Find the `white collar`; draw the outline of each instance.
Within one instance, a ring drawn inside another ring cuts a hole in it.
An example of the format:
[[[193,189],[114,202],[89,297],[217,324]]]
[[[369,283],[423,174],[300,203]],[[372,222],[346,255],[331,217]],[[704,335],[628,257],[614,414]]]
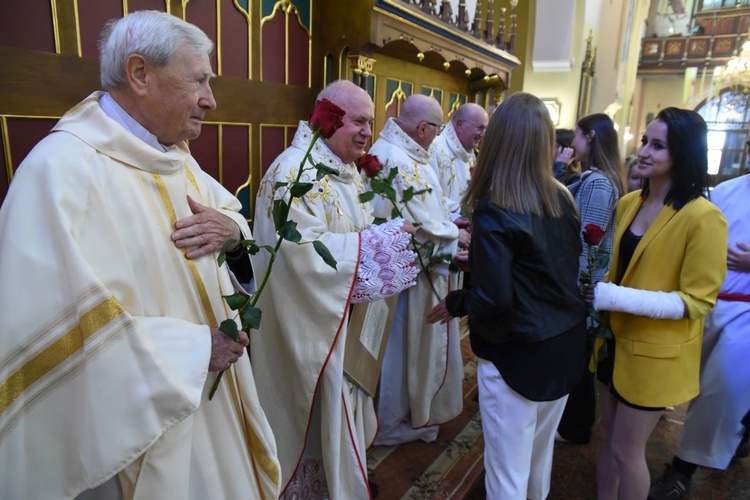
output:
[[[99,102],[102,109],[106,115],[121,125],[132,134],[139,139],[160,152],[165,152],[170,148],[161,144],[156,136],[150,132],[125,111],[112,97],[109,93],[105,92],[100,98]]]

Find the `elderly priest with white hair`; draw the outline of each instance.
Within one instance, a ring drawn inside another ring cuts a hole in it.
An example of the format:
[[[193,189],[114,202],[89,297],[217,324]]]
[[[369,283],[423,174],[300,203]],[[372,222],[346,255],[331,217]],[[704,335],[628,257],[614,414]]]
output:
[[[247,336],[243,331],[236,342],[218,330],[219,323],[233,316],[222,298],[253,280],[250,258],[229,241],[251,236],[237,200],[199,167],[185,143],[199,136],[202,117],[216,106],[210,86],[212,42],[196,27],[166,13],[141,10],[106,25],[101,42],[101,81],[106,92],[95,92],[66,113],[20,165],[0,214],[0,499],[100,498],[203,499],[277,498],[281,479],[274,438],[258,401],[251,366],[246,354]],[[220,370],[228,370],[212,401],[208,401],[208,391]],[[217,265],[217,250],[229,250],[229,268]]]

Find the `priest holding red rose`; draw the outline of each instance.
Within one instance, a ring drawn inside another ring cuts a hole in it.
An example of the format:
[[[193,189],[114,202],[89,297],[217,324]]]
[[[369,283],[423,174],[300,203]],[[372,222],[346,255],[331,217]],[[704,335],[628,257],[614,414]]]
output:
[[[374,439],[377,429],[372,399],[344,374],[345,344],[351,304],[380,300],[413,285],[418,269],[410,265],[415,255],[409,251],[411,226],[400,218],[379,226],[371,226],[373,219],[369,207],[358,199],[365,186],[354,162],[362,156],[371,134],[374,111],[370,95],[349,81],[335,81],[322,91],[309,122],[301,120],[291,146],[274,161],[261,182],[256,206],[254,232],[258,245],[274,245],[277,237],[273,205],[290,201],[281,186],[296,178],[301,165],[308,160],[339,173],[316,174],[316,168],[303,172],[300,181],[313,186],[306,194],[289,202],[289,218],[296,223],[302,242],[318,240],[324,243],[337,263],[337,269],[327,266],[311,245],[281,245],[265,291],[257,305],[264,312],[260,331],[251,336],[251,353],[259,396],[277,440],[278,453],[282,471],[282,497],[296,498],[309,493],[315,498],[370,499],[365,451]],[[269,254],[261,252],[256,275],[262,275],[269,264]]]
[[[398,118],[388,120],[370,151],[385,165],[383,174],[389,177],[394,169],[399,173],[393,176],[393,188],[397,194],[394,200],[379,196],[374,197],[372,203],[375,217],[391,218],[395,206],[416,229],[414,237],[420,249],[419,266],[426,266],[415,287],[400,295],[384,358],[379,390],[378,407],[379,431],[376,445],[391,445],[419,440],[430,442],[436,439],[440,425],[456,417],[462,409],[462,391],[463,369],[457,318],[443,325],[425,323],[425,316],[449,291],[449,262],[458,249],[461,238],[468,247],[469,234],[464,230],[460,230],[453,222],[437,176],[429,164],[429,147],[442,130],[443,111],[436,99],[415,93],[404,101]]]

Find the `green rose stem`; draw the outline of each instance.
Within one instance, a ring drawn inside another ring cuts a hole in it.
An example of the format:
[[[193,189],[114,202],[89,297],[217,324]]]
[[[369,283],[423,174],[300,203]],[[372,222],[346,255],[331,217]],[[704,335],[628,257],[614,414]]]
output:
[[[260,311],[255,307],[267,283],[280,246],[285,239],[299,244],[301,237],[300,233],[296,230],[296,223],[288,220],[288,214],[289,208],[294,198],[300,198],[313,187],[313,183],[299,183],[303,172],[312,168],[305,168],[305,164],[309,161],[313,168],[318,169],[318,180],[327,174],[338,175],[338,171],[321,164],[315,165],[309,155],[321,134],[319,129],[314,131],[310,144],[301,162],[294,182],[290,184],[280,183],[276,187],[286,187],[290,194],[289,204],[283,203],[283,196],[279,199],[275,199],[273,208],[274,222],[279,236],[274,247],[264,246],[270,253],[269,263],[259,287],[250,297],[241,293],[225,297],[231,308],[239,311],[233,318],[223,321],[219,329],[235,341],[239,338],[236,325],[236,317],[240,317],[243,330],[257,329],[260,323],[261,315]],[[316,251],[328,265],[336,269],[336,262],[322,242],[312,241],[313,245]],[[239,240],[240,244],[247,248],[251,256],[260,250],[253,240]],[[217,376],[211,388],[208,398],[212,399],[221,381],[224,371],[220,371]],[[219,257],[220,266],[224,261],[226,251],[222,251]],[[230,244],[237,241],[233,239]]]
[[[600,325],[599,320],[598,313],[591,305],[587,305],[587,315],[593,323],[587,327],[587,334],[592,346],[592,354],[593,368],[596,421],[600,420],[600,408],[599,403],[600,399],[598,387],[598,364],[608,356],[607,340],[612,339],[612,334],[609,329]],[[609,256],[606,250],[601,249],[599,245],[594,245],[586,243],[588,250],[586,270],[581,275],[579,279],[582,288],[592,283],[594,271],[603,269],[609,263]],[[601,339],[605,342],[599,350],[596,349],[596,339]]]

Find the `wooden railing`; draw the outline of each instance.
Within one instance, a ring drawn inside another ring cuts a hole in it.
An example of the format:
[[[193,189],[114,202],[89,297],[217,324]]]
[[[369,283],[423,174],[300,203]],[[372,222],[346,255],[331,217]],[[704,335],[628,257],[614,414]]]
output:
[[[473,19],[470,19],[470,14],[466,8],[465,1],[460,0],[458,4],[458,12],[453,12],[450,0],[399,0],[404,3],[416,5],[427,15],[459,29],[491,45],[512,53],[515,50],[517,22],[516,7],[519,0],[477,0]]]

